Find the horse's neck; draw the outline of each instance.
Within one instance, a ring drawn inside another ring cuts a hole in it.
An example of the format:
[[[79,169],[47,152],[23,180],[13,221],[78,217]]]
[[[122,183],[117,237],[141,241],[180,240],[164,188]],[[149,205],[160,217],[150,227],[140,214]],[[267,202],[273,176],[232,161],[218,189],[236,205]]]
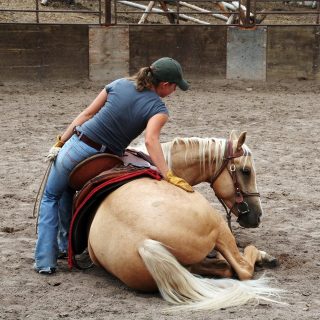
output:
[[[215,141],[211,139],[201,139],[192,138],[188,139],[174,140],[174,142],[162,145],[167,162],[171,170],[178,176],[188,181],[192,186],[202,182],[209,182],[215,171],[216,166],[215,151]]]

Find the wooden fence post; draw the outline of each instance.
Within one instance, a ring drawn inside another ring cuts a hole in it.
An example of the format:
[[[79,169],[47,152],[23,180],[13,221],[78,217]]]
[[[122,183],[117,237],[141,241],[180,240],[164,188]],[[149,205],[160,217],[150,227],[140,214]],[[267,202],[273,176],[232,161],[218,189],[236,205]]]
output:
[[[111,25],[111,1],[113,0],[105,0],[105,25]]]

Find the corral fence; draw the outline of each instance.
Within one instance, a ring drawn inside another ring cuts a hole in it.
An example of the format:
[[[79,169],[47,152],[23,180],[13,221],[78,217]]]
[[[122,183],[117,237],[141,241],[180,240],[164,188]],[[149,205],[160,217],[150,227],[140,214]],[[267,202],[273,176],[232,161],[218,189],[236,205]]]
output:
[[[0,2],[0,23],[59,23],[105,25],[148,24],[157,24],[186,25],[190,24],[209,25],[223,25],[238,26],[249,28],[259,25],[320,25],[320,0],[310,1],[292,0],[288,1],[280,0],[228,0],[224,1],[210,0],[194,0],[186,1],[170,0],[156,1],[134,0],[130,1],[124,0],[78,0],[74,1],[56,0],[30,0],[29,7],[2,7]]]
[[[272,81],[292,79],[320,81],[320,40],[319,9],[320,1],[291,2],[259,0],[215,1],[186,0],[182,1],[98,0],[77,0],[73,1],[53,0],[42,6],[40,0],[0,0],[0,75],[0,81],[23,79],[87,79],[101,81],[110,80],[135,73],[141,66],[146,66],[162,56],[169,56],[175,58],[182,64],[187,77],[216,79]],[[7,8],[1,7],[6,2]]]

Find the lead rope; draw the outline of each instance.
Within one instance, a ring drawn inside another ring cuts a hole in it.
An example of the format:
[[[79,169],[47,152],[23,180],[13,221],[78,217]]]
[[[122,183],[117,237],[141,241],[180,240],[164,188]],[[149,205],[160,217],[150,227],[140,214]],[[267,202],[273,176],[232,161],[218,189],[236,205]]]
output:
[[[44,175],[40,184],[39,189],[36,196],[34,205],[33,210],[32,218],[33,216],[33,218],[37,217],[36,224],[36,235],[37,233],[37,229],[39,217],[40,202],[43,196],[44,190],[44,186],[46,185],[49,174],[54,160],[50,160]]]
[[[228,208],[221,198],[217,197],[219,201],[222,205],[224,208],[226,212],[227,222],[229,228],[232,234],[233,234],[232,226],[231,225],[231,212],[233,208],[232,206],[232,208],[228,210]]]

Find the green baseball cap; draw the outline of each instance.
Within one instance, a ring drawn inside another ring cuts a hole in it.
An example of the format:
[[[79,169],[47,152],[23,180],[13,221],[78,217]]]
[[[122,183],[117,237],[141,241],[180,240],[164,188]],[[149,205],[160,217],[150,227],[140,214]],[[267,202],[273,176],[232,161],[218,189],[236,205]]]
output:
[[[189,88],[189,84],[183,79],[183,75],[181,65],[175,60],[171,58],[167,57],[164,57],[159,59],[152,63],[151,68],[152,68],[152,72],[155,78],[160,81],[169,82],[177,84],[180,89],[184,91],[185,91]]]

